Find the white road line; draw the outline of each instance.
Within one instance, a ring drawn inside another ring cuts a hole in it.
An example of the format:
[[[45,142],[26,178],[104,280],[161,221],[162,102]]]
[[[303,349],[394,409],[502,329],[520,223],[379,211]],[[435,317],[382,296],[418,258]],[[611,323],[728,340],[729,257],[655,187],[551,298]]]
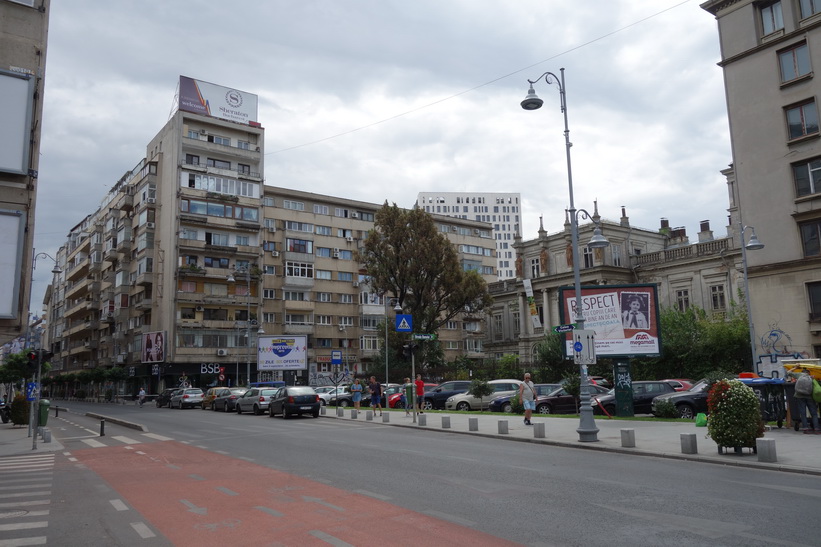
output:
[[[109,501],[116,511],[125,511],[129,509],[128,507],[122,500],[118,499],[113,499],[115,500],[109,500]]]
[[[337,547],[353,547],[353,545],[345,542],[335,537],[321,531],[317,530],[310,530],[309,534],[317,538]]]
[[[25,489],[36,488],[50,488],[52,483],[42,483],[40,484],[32,484],[14,485],[2,484],[2,490],[4,491]]]
[[[29,463],[21,462],[21,463],[10,465],[4,465],[0,464],[0,473],[18,470],[23,469],[40,469],[48,467],[53,467],[53,463]]]
[[[93,439],[84,439],[82,442],[87,444],[88,445],[93,448],[106,447],[107,445]]]
[[[21,501],[5,503],[0,503],[0,508],[4,509],[9,508],[25,507],[41,505],[48,505],[52,502],[49,498],[44,500],[39,500],[23,502]]]
[[[124,436],[113,436],[112,439],[116,440],[125,444],[140,444],[140,441],[135,440]]]
[[[38,536],[40,537],[22,538],[16,539],[0,540],[0,547],[24,547],[36,545],[45,545],[47,541],[47,536]]]
[[[165,436],[157,434],[151,433],[143,433],[143,436],[151,438],[156,440],[163,441],[169,441],[173,440],[172,438]]]
[[[48,521],[39,521],[37,522],[20,523],[6,524],[0,524],[0,531],[12,531],[28,529],[44,528],[48,526]]]
[[[151,538],[156,536],[147,525],[142,522],[138,522],[136,523],[131,523],[132,527],[142,539],[146,539]]]
[[[353,492],[363,495],[384,501],[392,499],[391,497],[364,490],[356,490]]]
[[[51,490],[46,490],[44,491],[40,491],[26,492],[7,494],[0,494],[0,499],[11,498],[27,497],[36,496],[51,496]]]

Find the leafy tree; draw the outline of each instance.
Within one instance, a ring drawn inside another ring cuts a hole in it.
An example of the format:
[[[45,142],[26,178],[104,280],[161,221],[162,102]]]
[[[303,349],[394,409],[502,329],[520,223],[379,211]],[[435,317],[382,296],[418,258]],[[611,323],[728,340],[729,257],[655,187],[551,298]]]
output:
[[[26,425],[29,421],[29,403],[26,398],[22,393],[17,393],[11,403],[11,420],[14,425]]]
[[[361,262],[370,279],[369,283],[375,292],[394,295],[405,313],[412,315],[415,332],[436,333],[440,327],[465,311],[481,312],[492,303],[485,280],[475,271],[463,269],[452,243],[441,233],[430,215],[420,209],[405,210],[386,202],[375,215],[374,228],[369,232],[362,249],[355,253],[355,259]],[[444,364],[438,344],[421,343],[417,355],[417,364]],[[396,343],[401,338],[389,336],[389,343]],[[402,346],[394,346],[393,354]]]
[[[491,387],[487,381],[476,379],[478,380],[473,380],[469,393],[475,397],[480,398],[485,397],[490,395],[494,392]]]
[[[573,367],[573,363],[565,358],[562,345],[565,343],[565,335],[551,332],[545,335],[544,339],[534,347],[534,359],[537,366],[536,375],[539,382],[553,383],[559,381],[569,369],[569,365]]]

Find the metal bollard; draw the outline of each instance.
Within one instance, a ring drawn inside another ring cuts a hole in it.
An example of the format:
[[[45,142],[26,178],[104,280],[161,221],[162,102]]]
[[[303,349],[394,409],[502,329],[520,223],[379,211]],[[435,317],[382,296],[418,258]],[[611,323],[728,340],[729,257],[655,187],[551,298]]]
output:
[[[105,436],[105,419],[101,419],[100,424],[100,437]]]
[[[55,418],[59,417],[59,406],[56,406],[55,404]]]

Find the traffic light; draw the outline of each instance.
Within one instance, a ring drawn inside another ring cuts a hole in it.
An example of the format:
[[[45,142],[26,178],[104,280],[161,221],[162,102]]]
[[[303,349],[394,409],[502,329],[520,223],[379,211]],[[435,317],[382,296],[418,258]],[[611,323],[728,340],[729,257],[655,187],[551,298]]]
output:
[[[38,352],[34,350],[29,350],[26,355],[26,366],[28,370],[32,372],[36,372],[38,363]]]
[[[418,348],[418,344],[414,343],[403,344],[402,351],[402,357],[407,360],[411,359],[414,351]]]

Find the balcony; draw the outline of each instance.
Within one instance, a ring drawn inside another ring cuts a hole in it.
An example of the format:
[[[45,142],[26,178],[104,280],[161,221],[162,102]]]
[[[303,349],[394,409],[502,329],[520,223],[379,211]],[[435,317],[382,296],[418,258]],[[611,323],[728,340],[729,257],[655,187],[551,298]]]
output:
[[[141,286],[149,286],[153,284],[153,273],[144,273],[137,276],[136,281],[136,285]]]

